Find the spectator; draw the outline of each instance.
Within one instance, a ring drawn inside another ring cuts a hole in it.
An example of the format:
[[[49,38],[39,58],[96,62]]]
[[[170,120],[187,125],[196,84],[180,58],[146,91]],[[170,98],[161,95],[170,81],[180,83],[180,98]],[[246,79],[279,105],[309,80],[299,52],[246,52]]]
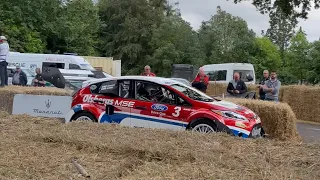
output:
[[[194,80],[190,83],[193,85],[191,86],[194,87],[198,89],[203,92],[206,92],[207,87],[209,83],[209,77],[206,75],[205,74],[202,68],[200,68],[198,73]]]
[[[261,100],[265,100],[265,94],[266,94],[263,90],[263,85],[265,85],[265,83],[268,79],[269,81],[269,72],[268,70],[264,70],[263,73],[263,77],[260,82],[259,84],[261,85],[258,86],[259,90],[259,95]]]
[[[25,73],[21,70],[20,66],[16,66],[16,70],[13,76],[12,80],[12,84],[15,85],[22,86],[26,86],[27,82],[27,77]]]
[[[281,82],[277,79],[277,76],[276,71],[271,71],[271,75],[270,79],[266,81],[264,87],[263,85],[263,90],[266,94],[265,96],[265,100],[270,101],[274,101],[278,102],[279,101],[278,97],[279,95],[279,91],[281,86]]]
[[[240,74],[237,72],[235,72],[233,76],[234,79],[230,81],[227,88],[227,92],[231,95],[236,95],[234,96],[240,95],[247,92],[247,87],[245,83],[240,78]]]
[[[42,76],[42,74],[40,70],[40,68],[36,68],[35,73],[36,71],[36,75],[34,79],[33,80],[33,86],[44,87],[45,87],[45,82]]]
[[[9,45],[5,36],[0,36],[0,80],[1,82],[0,87],[5,87],[3,86],[8,85],[8,81],[7,66],[8,66],[7,59],[9,52]]]
[[[146,65],[144,68],[144,72],[140,74],[143,76],[157,76],[155,74],[151,72],[151,69],[149,65]]]

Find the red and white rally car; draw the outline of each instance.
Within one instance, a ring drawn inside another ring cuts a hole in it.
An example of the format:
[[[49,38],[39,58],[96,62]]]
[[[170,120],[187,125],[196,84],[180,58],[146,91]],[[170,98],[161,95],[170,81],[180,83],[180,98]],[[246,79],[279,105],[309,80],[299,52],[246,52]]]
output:
[[[91,80],[84,82],[83,86],[73,96],[72,108],[65,120],[66,122],[83,120],[101,123],[117,123],[132,127],[155,128],[160,128],[180,130],[191,130],[205,133],[216,132],[224,132],[245,138],[252,137],[260,137],[264,135],[260,119],[255,113],[247,108],[240,106],[230,102],[215,99],[192,87],[171,79],[158,77],[134,76],[123,76],[119,77],[115,77]]]

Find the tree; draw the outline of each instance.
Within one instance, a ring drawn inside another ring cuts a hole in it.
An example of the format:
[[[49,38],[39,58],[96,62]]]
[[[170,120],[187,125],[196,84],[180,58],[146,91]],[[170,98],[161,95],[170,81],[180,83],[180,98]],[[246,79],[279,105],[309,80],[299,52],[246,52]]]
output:
[[[152,56],[148,59],[148,63],[153,67],[157,67],[156,72],[157,75],[166,76],[170,76],[172,64],[177,64],[182,63],[189,64],[193,64],[197,66],[203,65],[204,61],[204,56],[202,53],[196,32],[193,31],[189,23],[183,20],[179,14],[174,14],[164,18],[162,23],[159,27],[155,27],[152,31],[152,38],[150,42],[150,46],[154,52]]]
[[[307,73],[307,78],[308,82],[313,83],[311,84],[316,84],[320,82],[320,42],[319,40],[314,42],[313,42],[311,46],[312,46],[310,54],[311,56],[312,61],[312,65],[310,67],[309,71]]]
[[[123,64],[124,74],[135,74],[139,73],[147,62],[146,59],[147,55],[151,55],[152,53],[149,43],[152,37],[152,29],[159,27],[164,17],[167,4],[166,0],[121,0],[123,1],[115,0],[101,0],[99,3],[99,13],[102,24],[101,25],[101,31],[100,36],[102,41],[101,44],[101,50],[104,55],[108,56],[112,56],[117,59],[121,59]]]
[[[314,8],[317,9],[320,7],[320,1],[318,0],[313,1],[305,0],[252,0],[252,4],[263,14],[267,13],[271,11],[272,7],[278,6],[282,11],[285,14],[289,16],[293,15],[296,18],[302,18],[306,19],[308,15],[308,11],[310,11],[312,6],[311,6],[313,2],[314,4]],[[233,0],[235,4],[236,3],[239,3],[246,0]],[[296,12],[295,8],[301,8],[301,10]],[[273,3],[271,2],[274,1]]]
[[[306,35],[303,31],[301,26],[299,30],[296,34],[292,39],[290,44],[291,44],[288,50],[288,64],[292,74],[300,80],[300,82],[301,82],[306,79],[306,76],[309,69],[309,67],[312,62],[310,58],[310,45],[306,37]]]
[[[249,30],[247,24],[244,20],[239,17],[235,17],[228,13],[224,11],[223,12],[219,6],[217,9],[217,14],[213,16],[209,21],[204,22],[200,28],[199,32],[199,36],[201,45],[204,52],[207,57],[207,63],[218,63],[249,62],[253,48],[254,44],[255,33],[251,30]]]
[[[266,33],[266,35],[272,42],[278,46],[280,51],[282,63],[283,66],[285,66],[285,51],[288,47],[291,39],[294,35],[295,34],[294,30],[298,22],[297,21],[292,15],[287,15],[277,6],[272,9],[269,15],[270,19],[269,22],[270,26]]]
[[[262,78],[263,72],[263,70],[279,70],[281,65],[281,61],[280,54],[276,46],[266,37],[262,37],[260,38],[256,38],[255,43],[255,48],[256,46],[255,52],[255,56],[252,61],[253,65],[254,63],[255,71],[256,73],[258,78]]]

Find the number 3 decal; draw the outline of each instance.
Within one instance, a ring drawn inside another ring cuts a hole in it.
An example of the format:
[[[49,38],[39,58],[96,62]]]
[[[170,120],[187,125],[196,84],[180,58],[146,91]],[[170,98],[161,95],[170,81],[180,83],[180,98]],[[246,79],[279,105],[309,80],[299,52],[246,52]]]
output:
[[[172,113],[172,116],[177,117],[180,115],[181,107],[176,107],[174,108],[175,112],[176,113]]]

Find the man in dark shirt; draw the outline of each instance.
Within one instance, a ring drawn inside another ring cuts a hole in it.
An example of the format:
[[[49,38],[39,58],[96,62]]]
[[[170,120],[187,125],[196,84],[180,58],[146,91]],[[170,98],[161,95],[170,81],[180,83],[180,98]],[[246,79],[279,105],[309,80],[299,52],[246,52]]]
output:
[[[237,96],[247,92],[247,87],[245,83],[240,78],[240,74],[237,72],[235,72],[233,77],[234,79],[229,82],[227,89],[227,91],[230,95]]]
[[[263,77],[260,82],[259,84],[261,85],[258,86],[259,90],[259,95],[261,100],[265,100],[265,96],[266,94],[263,90],[263,86],[264,86],[266,81],[269,80],[269,72],[268,70],[264,70],[263,73]]]
[[[39,87],[43,87],[45,86],[45,82],[43,78],[41,73],[40,68],[36,68],[35,73],[36,71],[36,75],[34,79],[33,80],[33,85]]]

